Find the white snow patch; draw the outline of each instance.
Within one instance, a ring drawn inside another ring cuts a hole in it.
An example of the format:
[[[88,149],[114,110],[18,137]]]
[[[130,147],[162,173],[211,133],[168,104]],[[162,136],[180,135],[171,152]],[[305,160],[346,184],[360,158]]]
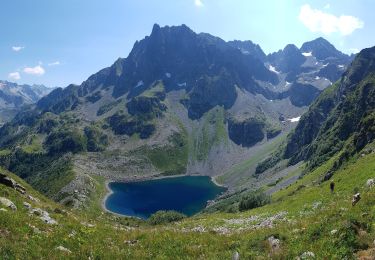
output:
[[[323,64],[323,67],[327,67],[329,64],[328,62],[327,64]]]
[[[180,87],[186,87],[187,85],[187,83],[185,82],[183,83],[178,83],[177,85]]]
[[[165,73],[165,75],[167,78],[171,78],[171,73]]]
[[[291,83],[291,82],[286,81],[285,86],[286,87],[292,84]]]
[[[274,66],[270,65],[269,66],[269,70],[277,74],[280,74],[280,72],[278,72]]]
[[[315,62],[315,65],[318,65],[318,62]]]
[[[317,76],[316,75],[315,80],[319,80],[320,78],[321,77]]]
[[[250,53],[250,52],[246,50],[239,47],[237,49],[241,51],[241,53],[245,55],[249,55]]]
[[[135,87],[136,88],[137,88],[144,85],[144,83],[142,79],[141,81],[139,81]]]
[[[312,52],[306,52],[302,53],[303,56],[307,57],[312,56]]]
[[[292,118],[290,119],[286,119],[291,122],[296,122],[300,121],[300,117],[301,119],[300,115],[299,117]]]
[[[338,65],[338,68],[344,68],[346,66],[342,65]]]

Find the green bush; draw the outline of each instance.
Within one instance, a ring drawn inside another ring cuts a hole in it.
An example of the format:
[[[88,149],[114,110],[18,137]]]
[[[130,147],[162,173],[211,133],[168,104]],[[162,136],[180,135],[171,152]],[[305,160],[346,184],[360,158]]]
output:
[[[92,152],[97,152],[104,151],[106,146],[108,145],[108,136],[102,133],[98,128],[91,126],[89,127],[85,127],[84,132],[87,139],[87,151]]]
[[[269,203],[270,203],[270,196],[269,196],[264,193],[260,191],[255,191],[243,196],[239,204],[239,210],[242,211],[249,210],[255,208],[260,207]]]
[[[86,138],[78,130],[74,129],[75,130],[65,130],[55,131],[50,134],[46,139],[45,144],[50,154],[57,154],[70,152],[75,153],[81,152],[86,150]]]
[[[183,214],[175,211],[158,211],[152,215],[151,216],[148,220],[148,222],[152,225],[156,225],[174,222],[179,221],[185,218],[187,216]]]

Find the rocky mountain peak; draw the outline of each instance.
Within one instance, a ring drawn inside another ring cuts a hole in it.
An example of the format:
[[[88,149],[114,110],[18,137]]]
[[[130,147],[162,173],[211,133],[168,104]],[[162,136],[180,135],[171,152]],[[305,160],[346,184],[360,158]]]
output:
[[[305,42],[300,49],[302,53],[310,53],[314,56],[319,60],[324,60],[328,58],[333,57],[337,59],[341,59],[348,60],[349,56],[345,54],[344,54],[338,50],[328,41],[322,37],[320,37],[316,39],[308,42]]]
[[[243,54],[247,55],[251,55],[255,57],[264,62],[265,60],[266,62],[266,55],[263,51],[261,47],[257,44],[256,44],[249,40],[247,41],[232,40],[234,41],[229,41],[228,44],[234,47],[239,49]]]

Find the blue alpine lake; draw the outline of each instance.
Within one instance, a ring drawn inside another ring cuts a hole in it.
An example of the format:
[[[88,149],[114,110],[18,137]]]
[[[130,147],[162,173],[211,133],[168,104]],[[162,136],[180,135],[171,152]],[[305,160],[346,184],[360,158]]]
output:
[[[218,186],[207,176],[185,176],[181,177],[175,177],[158,179],[146,181],[132,182],[127,183],[115,182],[109,183],[109,187],[112,192],[105,201],[105,207],[110,211],[122,215],[139,217],[145,219],[154,213],[160,210],[174,210],[189,216],[193,215],[205,208],[207,201],[213,199],[226,190],[226,188]]]

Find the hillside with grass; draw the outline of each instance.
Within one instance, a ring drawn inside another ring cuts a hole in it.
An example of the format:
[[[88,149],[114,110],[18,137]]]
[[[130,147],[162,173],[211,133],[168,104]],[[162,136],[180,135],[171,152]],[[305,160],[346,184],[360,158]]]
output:
[[[331,168],[337,156],[302,177],[295,183],[273,194],[270,198],[269,204],[250,210],[245,210],[235,213],[203,213],[187,219],[171,213],[159,213],[148,221],[116,216],[102,211],[100,207],[100,197],[106,192],[100,181],[95,182],[100,192],[90,198],[91,202],[87,208],[79,210],[73,210],[55,203],[40,194],[16,176],[4,170],[0,171],[23,186],[26,190],[24,195],[12,187],[0,184],[0,256],[4,259],[46,258],[51,259],[75,259],[79,258],[124,259],[230,259],[238,255],[243,259],[259,258],[264,259],[291,259],[297,257],[304,259],[353,259],[357,257],[363,259],[373,259],[375,255],[375,186],[367,180],[374,178],[375,166],[375,145],[371,144],[365,148],[369,152],[362,156],[354,157],[335,172],[336,189],[332,194],[328,182],[321,182],[326,172]],[[361,195],[361,199],[354,207],[351,203],[352,195],[358,191]],[[46,221],[46,213],[52,220]]]

